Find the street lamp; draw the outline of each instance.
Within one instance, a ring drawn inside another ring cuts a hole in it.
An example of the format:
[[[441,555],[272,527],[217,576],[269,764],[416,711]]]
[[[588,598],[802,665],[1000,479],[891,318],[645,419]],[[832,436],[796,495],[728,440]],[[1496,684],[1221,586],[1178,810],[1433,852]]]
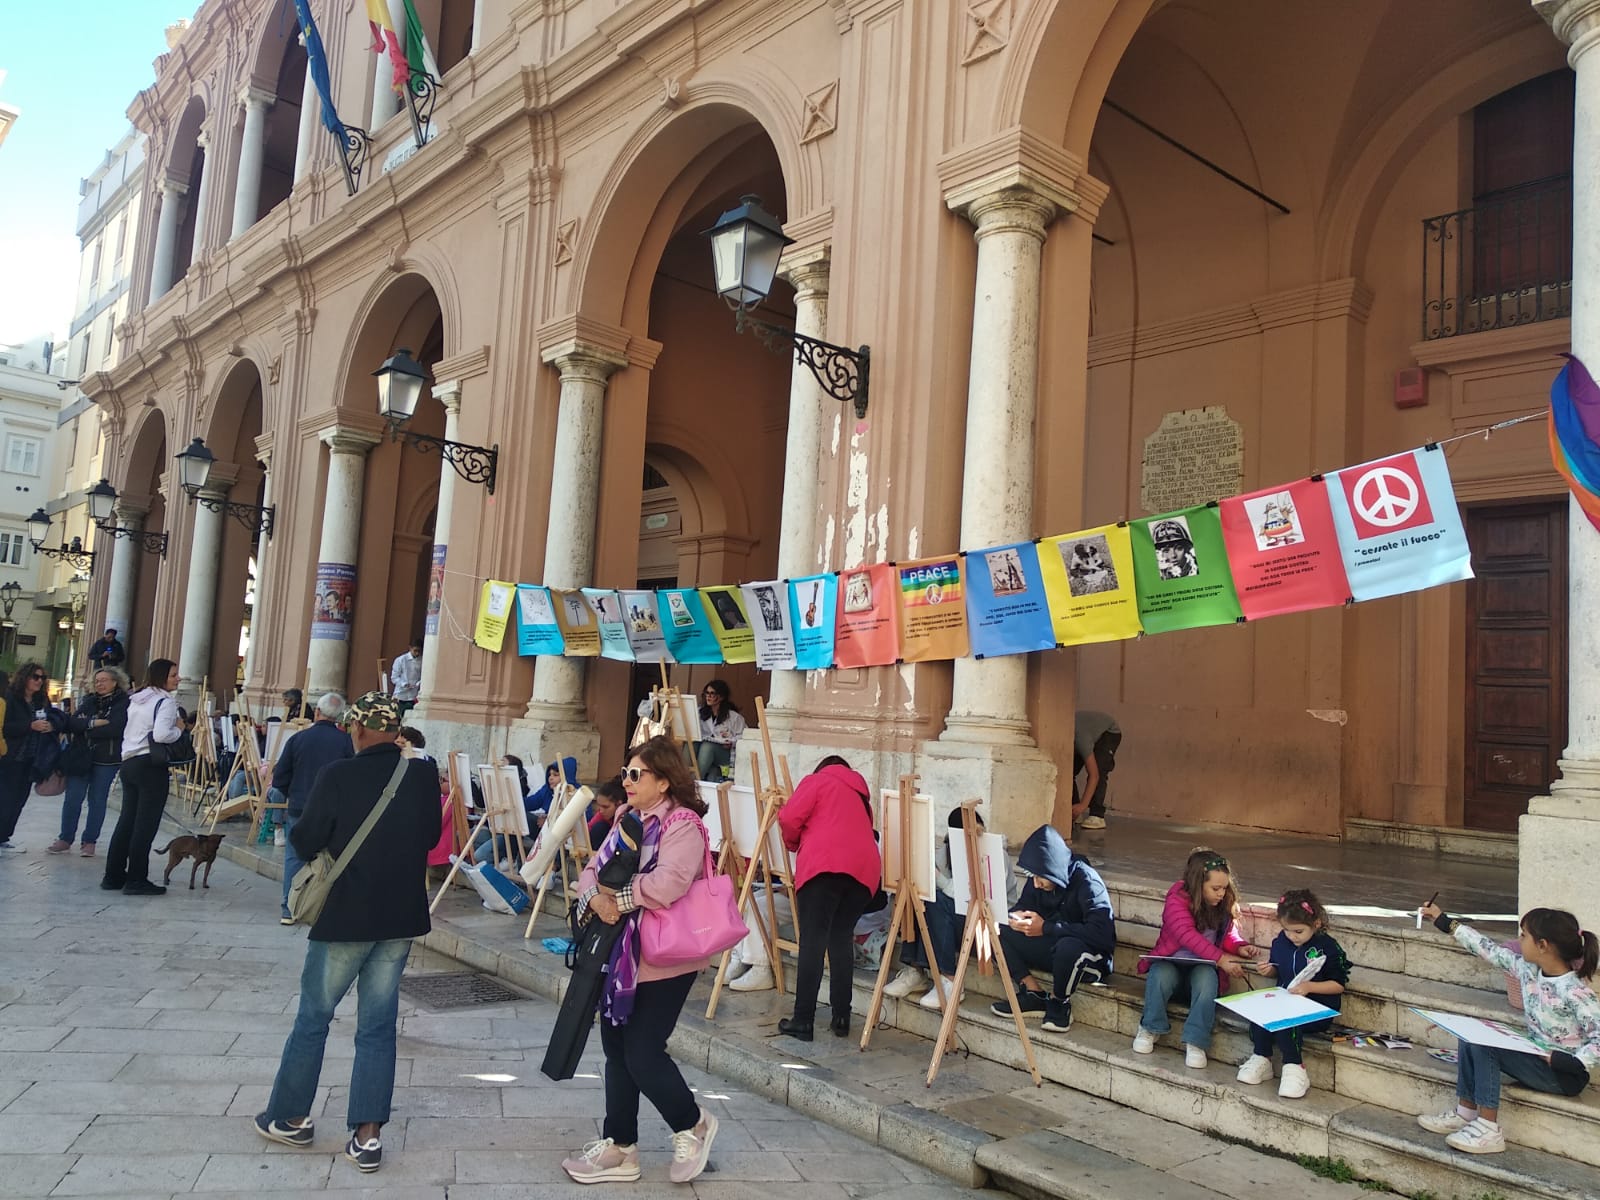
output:
[[[18,623],[11,615],[22,590],[21,585],[13,580],[0,585],[0,607],[3,607],[4,617],[0,621],[0,630],[4,635],[4,649],[7,653],[14,649],[15,631]]]
[[[271,539],[276,506],[262,506],[232,501],[218,496],[202,494],[207,484],[215,457],[200,437],[195,437],[185,451],[175,456],[180,469],[180,484],[191,500],[212,512],[223,512],[235,518],[250,532]]]
[[[89,576],[78,574],[68,581],[68,589],[71,612],[71,618],[58,622],[58,627],[68,631],[69,655],[66,676],[70,687],[75,675],[77,644],[78,636],[83,627],[81,617],[87,601],[90,584]]]
[[[378,402],[380,414],[387,423],[391,440],[401,440],[420,451],[437,450],[462,479],[472,483],[482,483],[491,496],[494,492],[497,475],[498,445],[487,448],[457,442],[402,428],[413,416],[427,378],[426,372],[406,348],[398,348],[373,374],[378,382]]]
[[[81,538],[77,536],[57,547],[48,547],[43,544],[51,525],[51,517],[40,506],[28,519],[30,543],[36,552],[68,562],[80,571],[92,571],[95,558],[94,552],[83,549]]]
[[[127,538],[138,543],[146,553],[159,553],[165,559],[168,543],[167,532],[156,533],[124,527],[117,525],[112,515],[118,492],[104,477],[97,485],[87,491],[86,496],[90,517],[100,531],[114,538]]]
[[[835,399],[853,403],[858,420],[867,413],[870,360],[870,348],[864,344],[854,351],[756,318],[749,313],[770,294],[782,253],[793,240],[785,235],[778,220],[763,208],[758,197],[745,195],[738,206],[723,213],[705,235],[711,241],[716,290],[736,311],[736,331],[752,330],[771,349],[782,353],[792,344],[794,356],[809,369],[826,392]]]

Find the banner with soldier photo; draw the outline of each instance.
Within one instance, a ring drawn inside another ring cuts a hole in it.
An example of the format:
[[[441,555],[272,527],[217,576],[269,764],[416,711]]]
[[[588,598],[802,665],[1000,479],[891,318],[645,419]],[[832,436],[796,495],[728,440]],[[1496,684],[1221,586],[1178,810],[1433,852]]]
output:
[[[1129,522],[1140,621],[1148,634],[1232,623],[1242,619],[1216,504],[1200,506]]]
[[[1109,525],[1042,540],[1038,546],[1038,559],[1057,644],[1066,646],[1127,639],[1139,635],[1141,629],[1128,527],[1121,525]]]

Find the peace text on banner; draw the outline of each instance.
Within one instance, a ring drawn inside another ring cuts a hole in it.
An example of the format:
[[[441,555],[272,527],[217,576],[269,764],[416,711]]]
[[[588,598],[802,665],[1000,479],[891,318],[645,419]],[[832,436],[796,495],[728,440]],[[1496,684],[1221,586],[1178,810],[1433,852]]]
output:
[[[896,568],[897,591],[900,605],[900,657],[907,662],[944,660],[967,656],[970,651],[962,574],[962,559],[958,554],[897,563]]]

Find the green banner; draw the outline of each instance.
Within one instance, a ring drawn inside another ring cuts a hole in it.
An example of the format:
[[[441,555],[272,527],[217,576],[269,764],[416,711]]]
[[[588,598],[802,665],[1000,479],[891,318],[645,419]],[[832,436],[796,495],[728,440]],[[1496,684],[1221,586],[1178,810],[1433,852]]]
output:
[[[1232,623],[1242,618],[1216,506],[1205,505],[1132,521],[1130,527],[1139,615],[1145,633],[1157,633]]]

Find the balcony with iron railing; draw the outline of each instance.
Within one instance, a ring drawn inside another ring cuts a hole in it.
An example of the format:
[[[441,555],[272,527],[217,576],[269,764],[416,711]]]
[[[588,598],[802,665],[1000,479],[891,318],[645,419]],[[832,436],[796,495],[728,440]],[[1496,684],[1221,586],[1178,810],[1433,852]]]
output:
[[[1503,192],[1470,208],[1423,219],[1422,340],[1428,341],[1570,317],[1571,308],[1572,254],[1572,178],[1566,175],[1528,183]]]

